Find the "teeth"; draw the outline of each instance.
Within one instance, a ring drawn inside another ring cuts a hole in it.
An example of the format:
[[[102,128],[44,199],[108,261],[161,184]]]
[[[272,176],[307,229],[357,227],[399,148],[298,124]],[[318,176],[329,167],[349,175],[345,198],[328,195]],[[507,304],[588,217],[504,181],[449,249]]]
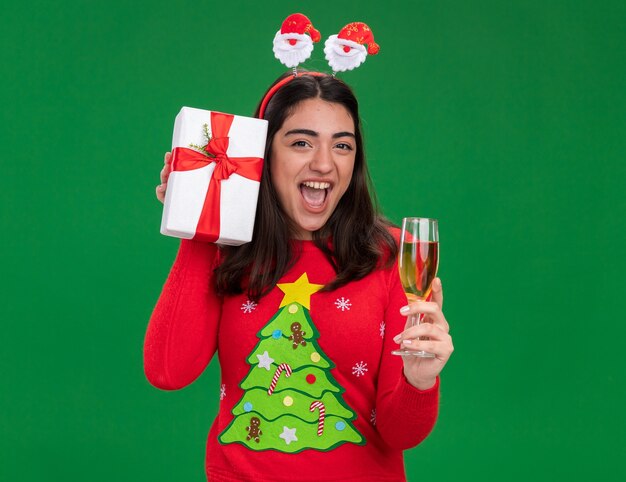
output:
[[[330,187],[330,183],[326,182],[316,182],[306,181],[302,184],[310,188],[319,189],[326,189]]]

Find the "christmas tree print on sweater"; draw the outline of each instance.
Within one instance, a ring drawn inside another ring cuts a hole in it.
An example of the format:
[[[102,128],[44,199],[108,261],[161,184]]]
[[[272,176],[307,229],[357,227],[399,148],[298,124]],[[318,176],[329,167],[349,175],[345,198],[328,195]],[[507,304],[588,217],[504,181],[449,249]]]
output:
[[[246,392],[233,409],[234,419],[217,439],[223,444],[239,443],[255,451],[272,450],[289,453],[297,453],[306,449],[327,451],[347,442],[363,445],[366,441],[351,423],[356,417],[354,412],[344,401],[341,395],[345,391],[330,373],[335,366],[322,350],[316,341],[320,336],[310,317],[310,296],[323,286],[309,283],[307,274],[303,273],[296,282],[277,285],[285,294],[276,315],[256,334],[260,340],[246,360],[251,367],[246,378],[238,385]]]

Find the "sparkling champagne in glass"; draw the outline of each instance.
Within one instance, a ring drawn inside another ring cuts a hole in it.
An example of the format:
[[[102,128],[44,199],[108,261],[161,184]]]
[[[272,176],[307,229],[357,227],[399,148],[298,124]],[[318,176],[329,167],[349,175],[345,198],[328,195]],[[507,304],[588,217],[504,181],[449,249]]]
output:
[[[439,249],[438,228],[437,219],[410,217],[403,219],[398,260],[400,279],[409,303],[418,300],[426,300],[430,293],[433,281],[437,274]],[[414,351],[403,348],[392,351],[395,355],[414,356],[433,359],[434,354],[423,351]],[[422,320],[422,315],[410,315],[410,325],[415,326],[420,324]]]

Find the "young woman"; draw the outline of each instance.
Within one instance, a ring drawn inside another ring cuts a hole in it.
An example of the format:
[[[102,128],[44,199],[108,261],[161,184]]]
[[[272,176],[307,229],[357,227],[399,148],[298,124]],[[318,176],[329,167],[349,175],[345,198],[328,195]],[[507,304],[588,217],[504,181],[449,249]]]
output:
[[[302,72],[286,82],[287,74],[276,81],[284,83],[278,90],[266,92],[263,117],[268,120],[268,138],[253,241],[240,247],[223,247],[184,239],[148,325],[143,355],[147,379],[155,386],[167,390],[179,389],[193,382],[203,371],[217,349],[222,373],[220,410],[209,432],[205,463],[208,481],[405,481],[402,451],[420,443],[430,433],[438,414],[439,374],[453,351],[448,324],[442,312],[443,292],[439,278],[433,282],[432,301],[407,304],[396,265],[398,231],[377,214],[371,195],[361,133],[357,101],[348,85],[332,76]],[[398,346],[435,353],[435,359],[390,354]],[[163,201],[171,164],[168,152],[156,196]],[[423,313],[427,322],[417,327],[406,326],[406,315]]]

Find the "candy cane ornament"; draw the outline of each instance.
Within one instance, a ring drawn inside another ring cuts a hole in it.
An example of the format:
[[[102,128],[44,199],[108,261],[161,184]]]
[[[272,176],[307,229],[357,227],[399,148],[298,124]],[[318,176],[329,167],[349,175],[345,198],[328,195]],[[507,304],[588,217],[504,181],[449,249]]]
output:
[[[325,411],[325,407],[322,401],[313,401],[310,406],[310,410],[312,413],[315,409],[319,408],[318,428],[317,435],[320,436],[322,435],[324,429]]]
[[[271,382],[270,386],[267,394],[271,396],[276,386],[278,380],[282,372],[284,371],[287,378],[291,376],[292,372],[291,367],[287,364],[282,363],[278,366]]]

